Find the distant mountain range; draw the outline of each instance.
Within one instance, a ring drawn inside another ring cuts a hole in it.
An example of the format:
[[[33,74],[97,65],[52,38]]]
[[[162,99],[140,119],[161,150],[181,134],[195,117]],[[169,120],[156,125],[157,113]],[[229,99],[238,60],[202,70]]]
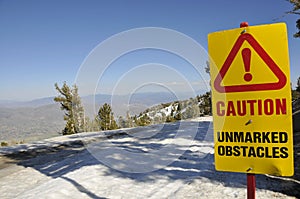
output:
[[[16,101],[0,100],[0,142],[7,141],[19,142],[23,140],[28,141],[38,140],[59,135],[65,124],[63,118],[64,112],[60,109],[60,105],[53,101],[54,96],[22,102]],[[166,103],[188,99],[196,96],[190,96],[184,93],[178,96],[168,93],[139,93],[131,95],[114,95],[114,96],[102,94],[85,96],[81,98],[84,105],[86,115],[93,119],[95,115],[98,111],[99,107],[105,103],[111,104],[116,119],[119,116],[124,116],[128,110],[131,115],[136,115],[148,109],[149,110],[143,113],[148,113],[151,117],[151,110],[158,108],[162,103]],[[299,106],[299,101],[293,103],[294,111],[294,130],[299,131],[300,126],[298,121],[300,117]],[[176,103],[171,103],[160,109],[161,113],[165,110],[169,113],[172,109],[176,110]],[[184,107],[182,107],[182,113],[185,111]]]
[[[54,104],[53,97],[48,97],[44,98],[36,99],[29,101],[22,101],[4,100],[0,100],[0,107],[3,108],[11,108],[28,107],[37,107],[45,105]]]
[[[42,139],[58,135],[64,127],[63,113],[58,103],[54,102],[53,97],[47,97],[45,98],[37,99],[29,101],[18,101],[0,100],[0,142],[5,141],[14,140],[15,142],[19,142],[23,140],[28,141]],[[131,115],[138,114],[150,107],[163,103],[172,102],[180,99],[187,99],[195,96],[189,96],[183,93],[178,96],[168,93],[161,92],[159,93],[136,93],[132,95],[114,95],[114,96],[103,94],[91,95],[82,97],[82,102],[84,106],[86,115],[93,119],[95,115],[98,111],[100,106],[106,103],[111,104],[115,117],[124,116],[128,110]]]
[[[190,96],[186,93],[180,93],[179,97],[173,94],[165,92],[150,92],[148,93],[135,93],[131,95],[114,95],[102,94],[90,95],[82,97],[82,102],[85,104],[100,104],[114,102],[128,102],[131,104],[141,104],[150,105],[178,100],[178,98],[183,99],[187,99],[195,96]],[[0,108],[8,108],[31,107],[38,107],[46,105],[55,104],[54,100],[54,96],[52,97],[48,97],[36,99],[28,101],[22,101],[4,100],[0,100]]]

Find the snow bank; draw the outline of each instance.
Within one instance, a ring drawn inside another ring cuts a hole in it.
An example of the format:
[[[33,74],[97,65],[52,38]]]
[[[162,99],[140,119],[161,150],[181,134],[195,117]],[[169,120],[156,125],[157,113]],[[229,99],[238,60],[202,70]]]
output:
[[[0,199],[13,198],[25,199],[44,198],[54,198],[67,199],[72,198],[77,199],[93,198],[97,199],[104,198],[246,198],[246,174],[219,172],[215,171],[214,166],[213,143],[207,140],[205,134],[211,134],[209,118],[202,118],[195,121],[189,121],[144,127],[103,132],[90,132],[76,135],[57,137],[38,142],[20,146],[1,148],[1,153],[12,159],[16,157],[17,163],[0,170]],[[278,192],[286,190],[285,193],[293,194],[291,190],[299,189],[297,182],[289,182],[292,184],[283,184],[282,181],[278,182],[261,175],[257,175],[257,198],[295,198]],[[36,150],[47,149],[66,145],[57,151],[46,150],[36,156],[23,160],[18,156],[9,156],[13,153],[28,150]],[[148,172],[138,172],[134,169],[136,165],[145,168],[155,168]],[[171,153],[164,154],[162,148],[169,146],[173,149]],[[196,136],[192,137],[193,125],[197,129]],[[173,160],[163,166],[165,160]],[[152,165],[144,164],[148,160]],[[107,165],[114,163],[111,167]]]
[[[213,121],[213,117],[211,116],[206,116],[202,117],[198,117],[190,120],[190,121],[197,122],[207,121],[212,122]]]

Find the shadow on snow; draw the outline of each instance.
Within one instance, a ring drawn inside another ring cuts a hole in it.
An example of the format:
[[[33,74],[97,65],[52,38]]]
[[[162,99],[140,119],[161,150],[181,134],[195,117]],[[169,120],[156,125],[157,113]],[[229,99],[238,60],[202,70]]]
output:
[[[142,154],[158,151],[164,147],[163,141],[167,139],[173,139],[177,134],[173,132],[180,131],[180,125],[197,125],[197,130],[194,141],[191,145],[184,147],[173,143],[169,144],[174,150],[174,154],[168,154],[168,156],[152,156],[159,159],[157,166],[154,159],[152,165],[158,169],[145,173],[133,173],[117,170],[111,167],[107,167],[107,164],[99,161],[95,156],[91,154],[84,143],[78,141],[66,146],[61,145],[43,150],[26,151],[7,155],[7,157],[17,161],[19,165],[26,167],[31,167],[45,175],[55,178],[61,178],[69,182],[81,192],[92,198],[101,198],[84,187],[74,180],[67,177],[65,175],[80,168],[95,165],[102,165],[106,167],[104,175],[130,179],[139,182],[146,182],[155,180],[162,176],[170,181],[181,180],[185,183],[190,182],[196,179],[205,178],[215,182],[221,183],[225,186],[232,187],[246,188],[246,174],[216,171],[214,167],[214,153],[205,153],[196,150],[202,147],[212,147],[211,122],[179,122],[175,123],[169,123],[162,126],[157,125],[162,129],[158,132],[151,134],[151,131],[157,127],[153,126],[114,131],[118,137],[112,135],[107,139],[103,139],[99,141],[100,145],[107,142],[117,145],[120,150],[115,153],[124,150],[131,153]],[[293,196],[300,197],[299,184],[296,182],[270,178],[264,175],[257,175],[257,189],[266,189],[282,193]],[[125,161],[134,163],[136,160],[134,155]],[[166,166],[159,165],[160,161],[165,163],[178,156]],[[125,154],[114,154],[108,158],[121,157]],[[136,166],[141,166],[148,161],[142,159],[139,165],[138,162]],[[135,141],[131,141],[123,138],[134,138]],[[143,132],[143,134],[135,136],[138,132]],[[147,136],[147,132],[150,132],[151,137]],[[163,159],[166,158],[166,162]]]

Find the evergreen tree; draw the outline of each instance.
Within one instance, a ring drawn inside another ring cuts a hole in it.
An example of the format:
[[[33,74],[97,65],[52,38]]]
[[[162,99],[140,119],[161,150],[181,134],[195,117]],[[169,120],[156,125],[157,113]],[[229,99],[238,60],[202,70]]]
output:
[[[85,129],[85,119],[83,106],[81,104],[81,100],[79,95],[78,94],[78,89],[76,85],[75,85],[71,88],[64,82],[63,86],[60,88],[57,83],[55,83],[55,87],[59,94],[58,96],[54,98],[54,102],[59,102],[61,105],[61,110],[64,110],[65,112],[64,120],[66,121],[66,125],[62,132],[63,135],[73,134],[83,132]]]
[[[126,121],[125,119],[126,124],[126,128],[130,128],[135,126],[134,125],[133,123],[134,123],[132,118],[129,113],[129,111],[127,111],[126,116]]]
[[[146,114],[144,114],[142,118],[141,118],[144,125],[146,125],[146,126],[151,124],[152,122],[151,118]]]
[[[146,114],[142,114],[144,115],[140,115],[140,116],[135,118],[135,122],[137,126],[145,126],[150,125],[152,121],[150,117]]]
[[[173,106],[172,105],[171,110],[170,116],[173,117],[174,117],[174,111],[175,111]]]
[[[109,104],[105,103],[102,107],[99,108],[98,114],[96,118],[101,129],[102,130],[110,130],[117,129],[118,127],[113,115],[112,110]]]
[[[182,110],[181,106],[182,106],[180,102],[178,102],[178,104],[176,114],[174,118],[177,120],[181,120],[182,119],[182,115],[181,110]]]
[[[205,72],[209,74],[210,76],[210,65],[209,61],[206,61]]]
[[[300,98],[300,76],[297,81],[297,85],[295,90],[292,89],[292,100],[296,100]]]
[[[197,104],[193,104],[187,107],[185,112],[182,115],[183,119],[186,119],[198,117],[200,114],[200,110],[198,105]]]
[[[86,117],[85,122],[85,130],[86,132],[99,131],[101,130],[99,126],[98,120],[94,119],[92,120],[89,119],[91,118]]]
[[[118,124],[120,128],[126,128],[126,120],[121,116],[119,116],[118,120]]]
[[[286,13],[291,14],[295,14],[300,15],[300,0],[289,0],[290,2],[290,3],[294,4],[293,10]],[[298,30],[298,32],[294,34],[294,37],[299,38],[300,38],[300,20],[299,18],[296,22],[296,26]]]
[[[170,115],[169,114],[166,118],[166,122],[169,123],[170,122],[174,122],[175,121],[174,117],[173,117]]]
[[[161,121],[165,122],[167,118],[166,114],[164,112],[160,115],[163,115],[161,117]]]
[[[300,92],[300,76],[297,81],[297,85],[296,90],[298,92]]]
[[[206,94],[202,95],[200,98],[199,103],[200,101],[199,105],[200,111],[201,116],[206,115],[211,115],[212,106],[211,101],[211,92],[206,92]]]
[[[111,114],[111,122],[109,130],[118,129],[119,128],[117,124],[117,123],[114,118],[114,114],[112,112]]]
[[[92,131],[92,129],[91,122],[89,117],[85,117],[84,122],[84,132],[88,132]]]

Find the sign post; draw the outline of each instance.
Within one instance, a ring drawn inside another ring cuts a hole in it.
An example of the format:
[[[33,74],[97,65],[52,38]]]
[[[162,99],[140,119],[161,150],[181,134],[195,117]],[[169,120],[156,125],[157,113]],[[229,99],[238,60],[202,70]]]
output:
[[[212,88],[212,102],[215,148],[215,164],[216,170],[247,173],[247,182],[248,198],[255,198],[255,174],[267,174],[279,176],[292,176],[294,171],[293,158],[292,116],[290,79],[286,25],[282,23],[254,26],[249,26],[246,22],[242,22],[240,28],[212,33],[208,34],[208,47],[210,58],[210,69]]]
[[[247,198],[250,199],[255,199],[256,185],[256,183],[255,174],[253,174],[247,173]],[[244,75],[244,80],[247,81],[251,81],[248,79],[252,79],[252,75],[249,73],[250,67],[250,56],[249,54],[247,58],[247,54],[244,53],[243,56],[245,66],[245,70],[248,72]],[[240,24],[240,28],[247,27],[249,26],[247,22],[243,22]],[[251,51],[247,52],[250,53],[251,53]],[[244,52],[243,50],[242,52]]]
[[[255,174],[252,174],[248,173],[247,176],[247,198],[250,199],[255,199],[255,191],[256,187]]]

